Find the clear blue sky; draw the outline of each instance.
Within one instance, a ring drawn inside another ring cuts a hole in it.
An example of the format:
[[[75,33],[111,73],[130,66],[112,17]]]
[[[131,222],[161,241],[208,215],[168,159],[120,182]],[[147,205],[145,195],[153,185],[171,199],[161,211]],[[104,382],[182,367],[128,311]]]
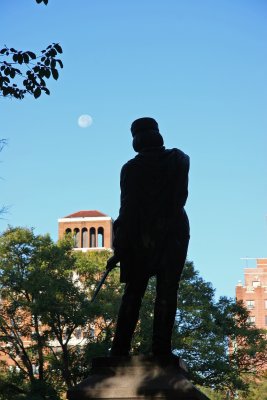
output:
[[[38,52],[52,42],[60,42],[64,51],[62,57],[64,67],[57,82],[48,81],[52,96],[44,96],[37,100],[30,97],[21,101],[0,98],[1,137],[8,139],[8,146],[0,153],[1,165],[0,176],[1,204],[10,206],[8,214],[0,222],[1,232],[9,225],[35,227],[36,233],[49,233],[57,241],[57,219],[79,210],[96,209],[116,218],[119,207],[119,176],[121,165],[135,155],[131,147],[130,123],[137,117],[151,116],[157,119],[167,147],[179,147],[191,157],[190,192],[187,208],[191,223],[191,242],[188,256],[205,279],[212,282],[218,295],[234,296],[235,283],[243,277],[244,262],[239,257],[267,257],[267,194],[266,181],[267,119],[266,115],[267,95],[267,4],[265,0],[74,0],[49,0],[48,6],[37,5],[34,0],[1,0],[1,44]],[[80,114],[90,114],[94,123],[84,130],[78,126],[77,120]]]

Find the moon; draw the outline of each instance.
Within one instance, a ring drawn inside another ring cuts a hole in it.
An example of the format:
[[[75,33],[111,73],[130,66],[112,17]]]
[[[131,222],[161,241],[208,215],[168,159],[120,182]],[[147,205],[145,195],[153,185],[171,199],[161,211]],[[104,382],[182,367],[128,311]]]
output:
[[[87,128],[87,127],[91,126],[91,125],[93,121],[93,120],[91,116],[87,114],[82,114],[84,115],[80,115],[78,119],[78,123],[79,127],[83,128]]]

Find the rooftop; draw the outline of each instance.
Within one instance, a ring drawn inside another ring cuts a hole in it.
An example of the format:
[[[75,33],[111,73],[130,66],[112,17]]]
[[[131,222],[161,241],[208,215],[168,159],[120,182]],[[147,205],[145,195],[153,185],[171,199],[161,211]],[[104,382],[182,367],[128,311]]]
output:
[[[79,211],[66,216],[63,218],[85,218],[92,217],[90,218],[99,217],[107,217],[107,215],[97,210],[81,210],[83,211]]]

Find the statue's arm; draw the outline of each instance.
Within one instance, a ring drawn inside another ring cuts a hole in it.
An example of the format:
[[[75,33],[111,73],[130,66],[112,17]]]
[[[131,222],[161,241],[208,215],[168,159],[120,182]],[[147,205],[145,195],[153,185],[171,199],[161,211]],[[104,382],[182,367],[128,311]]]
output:
[[[183,157],[179,159],[178,174],[178,178],[176,194],[176,203],[178,206],[178,208],[182,208],[185,206],[188,196],[188,186],[189,178],[190,160],[189,156],[183,153]]]

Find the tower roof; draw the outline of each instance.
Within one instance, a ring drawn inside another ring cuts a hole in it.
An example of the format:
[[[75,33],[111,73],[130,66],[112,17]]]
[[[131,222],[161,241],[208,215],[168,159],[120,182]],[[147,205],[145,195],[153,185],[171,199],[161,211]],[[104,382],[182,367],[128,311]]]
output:
[[[107,215],[97,210],[81,210],[83,211],[79,211],[66,216],[63,218],[81,218],[92,217],[90,218],[99,217],[107,217]]]

